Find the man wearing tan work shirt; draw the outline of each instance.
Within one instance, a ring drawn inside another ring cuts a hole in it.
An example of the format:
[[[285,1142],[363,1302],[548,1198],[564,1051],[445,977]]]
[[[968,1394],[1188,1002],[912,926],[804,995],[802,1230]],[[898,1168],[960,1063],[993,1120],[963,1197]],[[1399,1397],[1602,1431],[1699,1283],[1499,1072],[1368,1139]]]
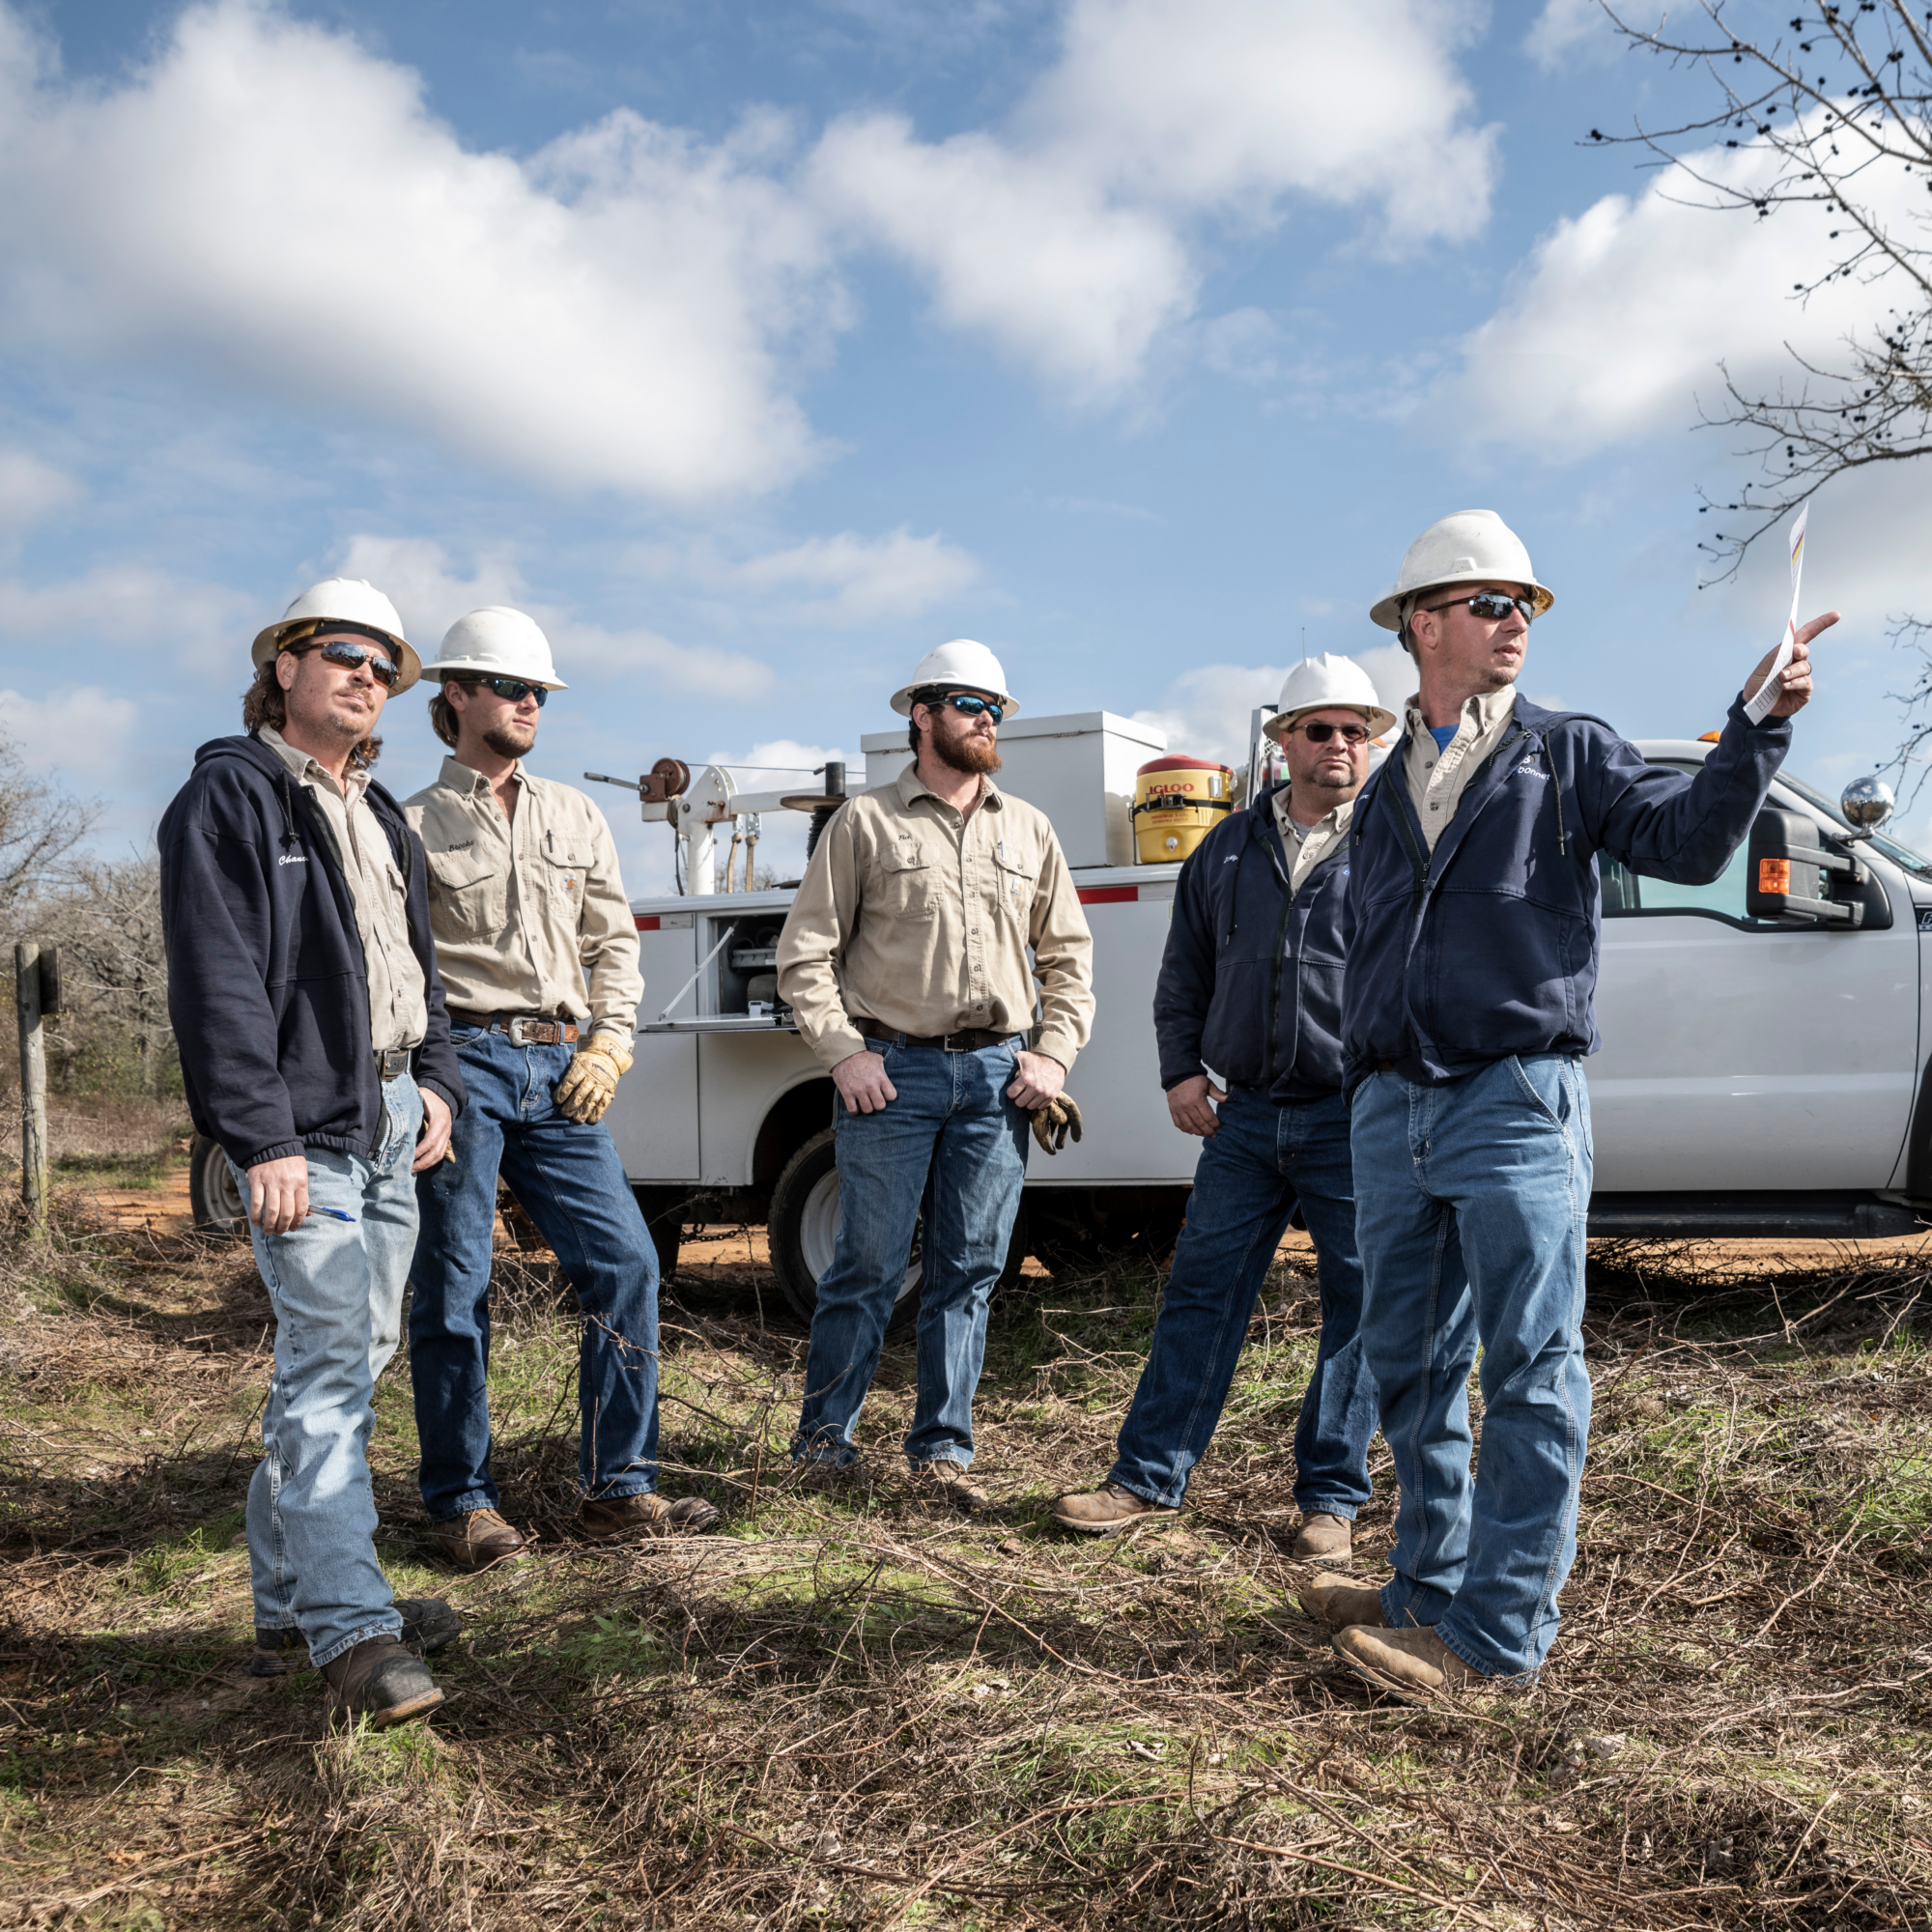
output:
[[[982,1360],[988,1298],[1002,1271],[1024,1179],[1029,1113],[1052,1104],[1092,1027],[1092,939],[1065,861],[1045,814],[995,787],[997,725],[1015,711],[999,662],[982,645],[958,640],[928,654],[895,699],[917,755],[897,781],[847,803],[825,829],[784,925],[778,955],[779,991],[839,1092],[836,1121],[841,1217],[832,1264],[819,1283],[793,1460],[837,1470],[856,1462],[855,1430],[923,1213],[917,1406],[904,1445],[917,1492],[972,1510],[988,1500],[966,1477],[974,1455],[972,1406]]]
[[[426,674],[441,680],[431,722],[453,751],[436,781],[404,807],[428,854],[430,913],[469,1103],[448,1163],[419,1181],[421,1233],[412,1272],[411,1357],[421,1452],[419,1483],[439,1548],[459,1566],[475,1571],[518,1554],[526,1540],[502,1516],[492,1471],[487,1381],[492,1238],[499,1169],[574,1285],[584,1317],[580,1370],[582,1527],[593,1540],[709,1526],[718,1512],[699,1498],[673,1503],[657,1494],[658,1274],[655,1250],[602,1117],[628,1066],[641,987],[636,931],[605,817],[585,795],[525,769],[548,693],[561,689],[543,632],[523,612],[489,607],[457,621]]]

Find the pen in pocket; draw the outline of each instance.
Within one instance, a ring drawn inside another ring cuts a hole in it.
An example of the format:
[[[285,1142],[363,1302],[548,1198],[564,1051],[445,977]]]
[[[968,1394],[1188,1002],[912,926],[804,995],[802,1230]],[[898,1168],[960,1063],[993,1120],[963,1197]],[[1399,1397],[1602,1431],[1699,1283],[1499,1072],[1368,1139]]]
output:
[[[311,1215],[324,1215],[354,1226],[357,1218],[340,1209],[312,1207],[309,1211]]]

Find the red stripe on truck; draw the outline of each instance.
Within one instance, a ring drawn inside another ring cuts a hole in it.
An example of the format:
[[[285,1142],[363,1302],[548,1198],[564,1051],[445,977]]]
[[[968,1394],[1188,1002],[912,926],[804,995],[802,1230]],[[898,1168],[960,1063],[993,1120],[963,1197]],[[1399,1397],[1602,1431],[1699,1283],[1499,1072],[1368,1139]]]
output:
[[[640,932],[661,930],[660,916],[636,916],[636,929]]]
[[[1082,888],[1077,895],[1082,905],[1137,902],[1138,889],[1134,887]]]

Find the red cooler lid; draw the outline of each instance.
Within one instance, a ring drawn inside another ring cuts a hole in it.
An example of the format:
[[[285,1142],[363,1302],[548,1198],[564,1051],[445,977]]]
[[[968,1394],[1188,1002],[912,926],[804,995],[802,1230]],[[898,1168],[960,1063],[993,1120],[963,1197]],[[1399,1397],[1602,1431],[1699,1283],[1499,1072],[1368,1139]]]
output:
[[[1136,777],[1163,772],[1189,769],[1220,772],[1232,776],[1230,768],[1215,761],[1185,755],[1174,754],[1145,763],[1137,769]]]

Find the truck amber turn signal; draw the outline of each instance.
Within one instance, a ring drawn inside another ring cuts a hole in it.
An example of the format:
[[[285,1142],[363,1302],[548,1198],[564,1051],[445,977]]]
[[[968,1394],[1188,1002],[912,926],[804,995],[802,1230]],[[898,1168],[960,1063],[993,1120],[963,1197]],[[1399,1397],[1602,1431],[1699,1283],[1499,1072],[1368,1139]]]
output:
[[[1758,871],[1758,891],[1763,894],[1790,895],[1791,891],[1791,863],[1788,859],[1760,858]]]

